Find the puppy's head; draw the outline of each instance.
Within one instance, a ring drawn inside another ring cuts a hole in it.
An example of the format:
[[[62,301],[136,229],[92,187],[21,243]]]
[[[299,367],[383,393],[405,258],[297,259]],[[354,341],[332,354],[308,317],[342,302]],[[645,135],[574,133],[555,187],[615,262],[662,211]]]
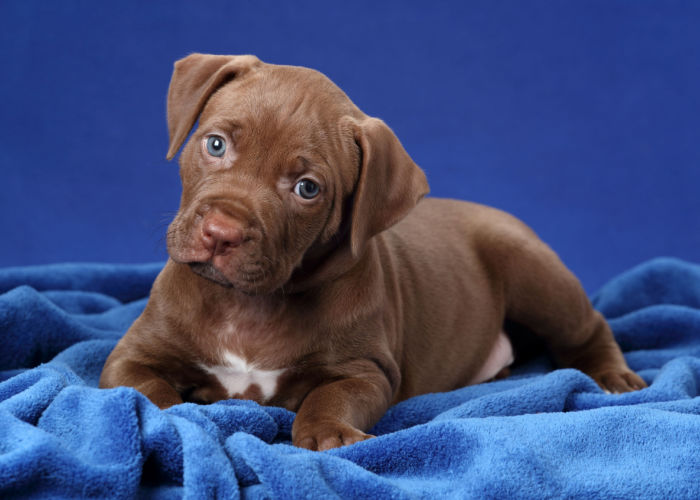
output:
[[[189,264],[192,271],[214,282],[252,294],[273,292],[287,284],[296,269],[318,265],[331,254],[342,252],[357,260],[369,239],[402,219],[428,191],[425,176],[405,151],[391,130],[382,121],[365,116],[336,85],[320,73],[306,68],[265,64],[253,56],[218,56],[194,54],[176,62],[168,94],[169,160],[177,153],[198,119],[198,125],[183,150],[180,160],[183,189],[180,210],[168,230],[168,250],[173,261]]]

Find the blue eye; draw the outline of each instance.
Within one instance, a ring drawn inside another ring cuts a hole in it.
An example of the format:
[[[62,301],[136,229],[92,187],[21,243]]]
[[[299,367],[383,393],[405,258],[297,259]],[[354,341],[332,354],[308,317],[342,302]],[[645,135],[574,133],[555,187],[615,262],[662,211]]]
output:
[[[313,181],[309,179],[303,179],[297,183],[294,188],[294,193],[303,198],[308,200],[313,198],[317,196],[320,191],[320,187]]]
[[[206,143],[209,154],[216,157],[220,157],[224,155],[226,148],[226,144],[224,139],[220,136],[216,135],[213,135],[208,138]]]

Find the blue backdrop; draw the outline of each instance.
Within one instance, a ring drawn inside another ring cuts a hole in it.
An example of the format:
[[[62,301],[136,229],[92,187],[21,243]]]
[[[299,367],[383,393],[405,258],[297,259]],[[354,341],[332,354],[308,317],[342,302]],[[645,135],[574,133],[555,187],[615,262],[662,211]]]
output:
[[[204,2],[7,1],[0,6],[0,267],[66,261],[133,262],[165,259],[164,232],[180,198],[177,165],[166,162],[165,98],[173,61],[191,52],[252,53],[268,62],[309,66],[328,74],[366,113],[383,118],[396,131],[410,154],[426,170],[434,195],[469,199],[504,208],[527,222],[548,242],[592,292],[616,273],[653,256],[670,255],[698,261],[700,241],[700,2],[602,1],[577,2],[533,1],[378,2],[374,1]]]

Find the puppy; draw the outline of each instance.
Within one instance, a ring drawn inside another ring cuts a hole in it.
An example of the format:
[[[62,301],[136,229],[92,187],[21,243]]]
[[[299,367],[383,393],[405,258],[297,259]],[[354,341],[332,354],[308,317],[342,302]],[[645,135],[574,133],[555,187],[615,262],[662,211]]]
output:
[[[294,445],[318,451],[358,442],[391,405],[415,395],[479,383],[504,373],[514,356],[504,324],[524,326],[544,341],[559,364],[586,372],[607,392],[625,392],[645,387],[644,381],[629,369],[603,317],[593,309],[580,284],[555,255],[527,226],[504,212],[468,202],[423,198],[429,190],[426,178],[385,123],[362,113],[326,76],[306,68],[265,64],[253,56],[191,55],[176,62],[168,94],[169,160],[175,156],[198,119],[199,125],[180,154],[182,193],[180,210],[168,230],[167,242],[170,259],[156,280],[146,308],[106,360],[100,387],[133,386],[162,409],[186,401],[208,403],[227,398],[244,398],[297,411],[292,433]]]

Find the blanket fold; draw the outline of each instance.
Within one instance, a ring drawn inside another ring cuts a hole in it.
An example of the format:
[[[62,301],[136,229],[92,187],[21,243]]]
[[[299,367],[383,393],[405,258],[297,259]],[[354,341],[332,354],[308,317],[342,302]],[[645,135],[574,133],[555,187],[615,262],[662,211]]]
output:
[[[631,367],[651,385],[646,390],[620,395],[605,394],[589,377],[573,369],[555,369],[544,357],[521,366],[507,379],[448,392],[415,397],[392,407],[371,432],[378,437],[351,446],[318,453],[295,448],[289,443],[294,414],[281,408],[259,406],[251,401],[229,400],[206,406],[187,403],[161,411],[133,388],[99,390],[96,385],[106,357],[145,305],[151,284],[163,264],[138,265],[72,264],[0,269],[0,497],[39,497],[270,498],[417,498],[446,496],[464,498],[700,498],[700,265],[659,257],[614,278],[593,297],[594,305],[607,317]]]

